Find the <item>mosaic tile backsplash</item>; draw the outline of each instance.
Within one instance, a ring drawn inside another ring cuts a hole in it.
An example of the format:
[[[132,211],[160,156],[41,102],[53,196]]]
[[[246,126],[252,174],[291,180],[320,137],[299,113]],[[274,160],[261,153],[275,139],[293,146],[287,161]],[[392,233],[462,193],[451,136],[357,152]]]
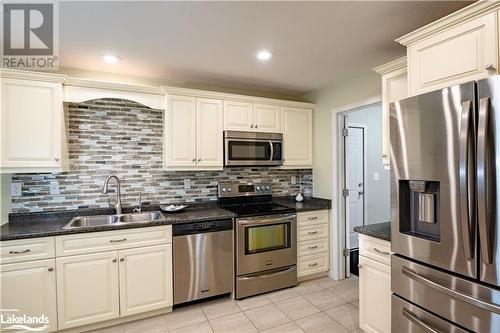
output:
[[[120,178],[122,187],[122,202],[124,206],[137,205],[140,192],[143,201],[154,205],[166,203],[210,201],[217,200],[217,186],[219,181],[264,181],[273,183],[273,195],[294,195],[300,190],[307,195],[312,195],[312,170],[283,170],[265,167],[226,168],[222,171],[179,171],[173,172],[162,170],[163,111],[150,108],[128,100],[112,99],[100,99],[82,103],[66,105],[68,124],[70,171],[66,173],[42,174],[13,174],[12,182],[22,182],[22,196],[12,197],[12,213],[108,207],[108,195],[101,194],[103,182],[108,175],[115,174]],[[110,180],[110,191],[115,189],[114,180]],[[112,192],[109,196],[112,203],[116,198]],[[296,184],[292,184],[292,177],[296,178]]]

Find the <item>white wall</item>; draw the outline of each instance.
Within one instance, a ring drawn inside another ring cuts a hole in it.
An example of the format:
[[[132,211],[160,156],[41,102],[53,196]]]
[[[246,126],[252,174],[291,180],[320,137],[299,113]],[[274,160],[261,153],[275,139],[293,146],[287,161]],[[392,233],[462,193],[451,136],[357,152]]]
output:
[[[352,123],[364,125],[366,129],[365,134],[366,153],[365,188],[364,186],[366,204],[365,219],[365,224],[372,224],[390,221],[390,171],[384,168],[382,158],[382,138],[383,133],[382,128],[382,105],[378,104],[352,112],[347,115],[349,124]],[[379,180],[374,179],[375,172],[379,175]]]

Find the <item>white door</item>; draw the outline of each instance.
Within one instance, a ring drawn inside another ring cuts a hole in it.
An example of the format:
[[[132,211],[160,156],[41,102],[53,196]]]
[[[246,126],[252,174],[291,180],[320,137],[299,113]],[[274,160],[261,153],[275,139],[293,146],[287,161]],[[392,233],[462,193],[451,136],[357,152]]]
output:
[[[312,111],[313,110],[288,107],[282,107],[282,125],[283,135],[284,157],[284,166],[290,166],[305,167],[312,166],[313,162]]]
[[[173,306],[172,279],[172,244],[160,245],[119,251],[120,303],[120,308],[121,316],[126,316],[168,307]]]
[[[359,256],[359,262],[360,266],[359,273],[359,297],[360,319],[360,328],[366,332],[375,333],[391,333],[391,271],[390,266],[378,262],[363,256]]]
[[[197,143],[197,167],[223,167],[223,125],[222,100],[206,99],[196,98],[196,123],[197,133],[196,137]]]
[[[353,227],[364,225],[364,128],[349,126],[347,140],[346,162],[347,182],[349,193],[348,199],[349,233],[349,249],[358,248],[358,236],[356,232],[354,232]]]
[[[254,104],[254,109],[255,127],[256,131],[261,132],[281,133],[281,110],[280,106],[272,105],[258,104]]]
[[[191,167],[196,165],[196,125],[195,98],[175,95],[167,95],[167,109],[165,113],[165,121],[164,132],[165,142],[163,154],[166,154],[166,167]]]
[[[28,262],[8,264],[0,265],[0,285],[1,294],[0,298],[1,302],[0,309],[16,309],[20,311],[15,315],[39,316],[44,315],[48,317],[48,327],[42,332],[51,332],[57,330],[56,280],[55,259],[47,259]],[[8,324],[2,324],[2,329],[7,331]],[[30,326],[34,328],[44,326],[43,324]],[[2,315],[7,316],[8,312],[4,311]],[[18,329],[13,331],[20,332]]]
[[[3,78],[1,85],[1,107],[0,122],[1,162],[0,167],[5,168],[57,168],[61,166],[61,141],[63,126],[62,84],[56,83]]]
[[[65,257],[56,258],[57,281],[58,318],[59,324],[59,329],[64,329],[104,321],[119,317],[118,259],[118,255],[117,251],[99,253]],[[143,283],[139,281],[136,283]]]
[[[254,122],[253,107],[252,103],[238,102],[228,101],[224,101],[224,129],[227,130],[252,131],[254,131]]]

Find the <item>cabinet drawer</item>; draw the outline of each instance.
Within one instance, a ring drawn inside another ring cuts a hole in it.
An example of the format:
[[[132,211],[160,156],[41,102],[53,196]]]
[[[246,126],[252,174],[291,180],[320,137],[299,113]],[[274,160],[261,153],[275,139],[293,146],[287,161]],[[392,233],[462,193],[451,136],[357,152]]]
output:
[[[298,258],[298,277],[314,274],[322,272],[328,271],[329,267],[329,256],[327,251],[323,253],[301,257]]]
[[[390,242],[361,234],[359,237],[359,254],[368,258],[379,262],[385,264],[390,265],[390,261],[391,247]]]
[[[314,254],[324,252],[328,252],[328,238],[320,238],[322,239],[318,239],[300,242],[298,244],[298,256],[301,256]]]
[[[16,240],[6,241],[0,242],[0,263],[3,264],[42,259],[55,258],[55,252],[54,237],[46,237],[44,238],[36,238]]]
[[[56,237],[56,250],[57,256],[63,256],[115,250],[168,243],[172,243],[172,237],[171,226],[161,226],[159,227],[152,227],[124,230],[89,233]]]
[[[328,237],[328,225],[326,224],[321,224],[317,225],[313,225],[309,226],[301,227],[298,228],[298,235],[297,239],[299,242],[303,241]]]
[[[319,211],[316,211],[300,213],[297,213],[297,222],[299,227],[314,224],[327,224],[328,222],[328,210],[323,210]]]

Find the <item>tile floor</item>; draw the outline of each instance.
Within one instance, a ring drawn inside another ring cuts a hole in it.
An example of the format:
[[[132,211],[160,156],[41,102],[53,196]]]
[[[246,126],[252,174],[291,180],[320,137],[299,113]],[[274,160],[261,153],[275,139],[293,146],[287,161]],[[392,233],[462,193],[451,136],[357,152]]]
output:
[[[219,333],[248,333],[252,332],[275,333],[297,333],[301,332],[312,333],[363,332],[359,329],[358,322],[359,313],[358,306],[358,281],[356,277],[340,281],[336,281],[328,277],[302,282],[296,287],[249,298],[239,301],[233,301],[230,296],[179,308],[168,314],[95,331],[93,333]]]

